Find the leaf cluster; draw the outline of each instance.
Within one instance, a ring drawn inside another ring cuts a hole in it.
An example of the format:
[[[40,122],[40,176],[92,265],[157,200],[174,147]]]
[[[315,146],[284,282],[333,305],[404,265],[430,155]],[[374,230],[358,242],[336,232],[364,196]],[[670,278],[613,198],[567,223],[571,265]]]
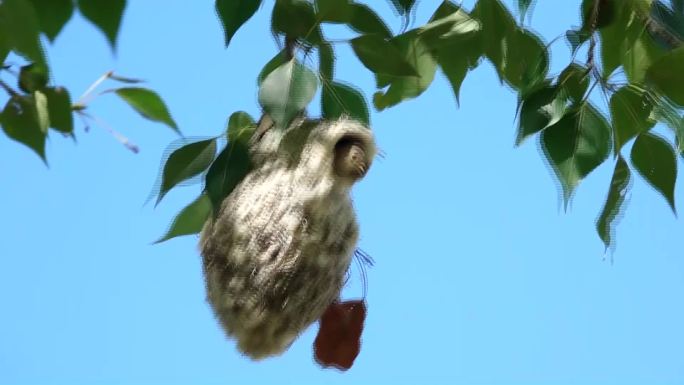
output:
[[[110,0],[106,1],[90,0],[3,0],[0,4],[0,59],[3,63],[0,74],[15,77],[16,86],[0,77],[0,85],[8,97],[0,115],[0,125],[8,137],[30,148],[46,162],[45,145],[50,131],[75,139],[74,124],[75,116],[81,117],[88,128],[89,121],[102,125],[134,152],[138,148],[87,111],[88,104],[94,97],[93,93],[98,85],[108,79],[130,84],[139,83],[136,79],[125,78],[108,72],[95,82],[78,101],[74,101],[67,87],[52,85],[50,70],[42,37],[52,44],[76,11],[103,33],[113,49],[116,45],[120,24],[126,5],[126,0]],[[145,118],[161,122],[178,132],[178,128],[165,104],[155,92],[145,88],[130,86],[106,91],[101,93],[113,92],[132,107]],[[20,65],[9,61],[17,58],[26,62]]]

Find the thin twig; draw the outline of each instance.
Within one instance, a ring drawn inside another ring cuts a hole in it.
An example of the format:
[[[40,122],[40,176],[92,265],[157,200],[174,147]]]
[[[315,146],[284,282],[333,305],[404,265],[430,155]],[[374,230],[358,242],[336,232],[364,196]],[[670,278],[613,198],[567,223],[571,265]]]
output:
[[[113,75],[113,71],[110,70],[101,76],[94,82],[90,85],[88,89],[81,95],[76,104],[80,105],[84,105],[88,103],[89,101],[90,100],[86,100],[91,94],[97,86],[98,86],[107,79],[109,78]]]
[[[116,139],[127,148],[131,151],[137,154],[139,151],[139,147],[133,143],[126,137],[114,129],[105,122],[92,115],[90,115],[83,111],[79,111],[78,113],[83,116],[87,117],[100,126],[106,130]]]
[[[1,87],[12,97],[18,96],[19,94],[7,84],[7,83],[2,80],[0,80],[0,87]]]
[[[590,23],[590,44],[587,57],[587,72],[591,71],[591,69],[595,66],[594,59],[594,53],[596,45],[596,38],[595,34],[598,20],[599,11],[599,5],[601,0],[594,0]]]

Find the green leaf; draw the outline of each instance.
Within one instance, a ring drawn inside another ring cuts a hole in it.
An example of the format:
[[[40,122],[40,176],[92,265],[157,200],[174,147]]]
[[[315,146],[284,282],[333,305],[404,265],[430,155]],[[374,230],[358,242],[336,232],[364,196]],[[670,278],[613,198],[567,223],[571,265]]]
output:
[[[272,72],[279,67],[287,62],[286,56],[284,51],[280,51],[264,66],[258,75],[257,80],[258,85],[261,85],[264,79]]]
[[[504,68],[504,77],[510,85],[524,93],[533,88],[545,79],[549,65],[549,56],[543,43],[539,37],[529,31],[520,29],[516,29],[514,33],[510,34],[506,39],[507,50]]]
[[[73,13],[74,7],[72,0],[30,0],[36,12],[39,21],[40,29],[48,38],[51,42],[54,41],[57,36],[64,26],[70,19]]]
[[[47,98],[48,109],[49,113],[50,126],[54,129],[65,134],[73,134],[73,119],[70,96],[68,90],[62,87],[51,87],[49,88],[45,88],[43,91]]]
[[[638,43],[638,47],[634,51],[633,47],[645,34],[644,29],[645,27],[640,15],[648,13],[648,0],[621,0],[620,5],[611,10],[610,22],[600,29],[601,45],[601,58],[603,70],[603,77],[607,79],[620,65],[631,66],[625,69],[631,82],[643,75],[643,70],[648,67],[649,61],[653,60],[650,44],[646,39]],[[583,31],[590,31],[585,27]],[[641,57],[646,52],[647,56]]]
[[[431,48],[439,66],[451,84],[457,103],[459,104],[460,88],[468,71],[476,67],[483,53],[479,37],[480,25],[457,6],[448,1],[444,1],[435,12],[428,23],[424,28],[428,34],[432,36],[432,31],[437,31],[438,40],[426,38],[426,33],[420,33],[421,39]],[[444,26],[448,27],[445,33]]]
[[[596,16],[596,23],[595,28],[600,29],[610,25],[615,20],[618,7],[616,5],[614,0],[583,0],[581,7],[582,10],[583,30],[588,31],[592,30],[591,24],[593,19],[593,15],[595,3],[597,1],[599,2],[597,10],[598,10],[598,14]],[[624,0],[619,0],[622,2],[627,2]]]
[[[652,186],[665,197],[672,210],[676,213],[674,197],[674,191],[677,172],[677,165],[675,152],[671,145],[663,139],[650,133],[646,132],[638,135],[631,150],[631,160],[632,164],[637,170],[647,181]]]
[[[227,135],[229,142],[238,141],[248,142],[256,128],[256,123],[252,117],[247,113],[243,111],[236,111],[229,118],[227,133]]]
[[[506,62],[506,37],[514,34],[516,29],[516,23],[512,16],[505,6],[498,0],[479,0],[471,13],[472,17],[479,20],[482,26],[481,37],[481,41],[484,53],[498,71],[500,77],[502,77]]]
[[[416,0],[391,0],[392,3],[397,11],[402,15],[404,15],[410,12],[412,8],[415,4]]]
[[[376,74],[384,74],[394,76],[418,76],[418,72],[406,59],[402,52],[390,41],[384,39],[377,35],[364,35],[351,40],[352,47],[356,55],[365,66]]]
[[[684,2],[679,0],[672,2],[672,9],[668,8],[662,1],[654,1],[651,6],[651,10],[650,15],[652,19],[653,28],[649,28],[650,34],[660,45],[668,50],[676,48],[684,41],[684,10],[676,9]]]
[[[255,14],[261,3],[261,0],[215,0],[215,8],[223,27],[226,47],[230,44],[232,38],[239,28]]]
[[[4,32],[0,27],[0,63],[4,63],[5,60],[9,53],[11,49],[10,42],[9,42],[7,37]],[[2,17],[2,9],[0,4],[0,21]]]
[[[154,243],[160,243],[178,236],[189,235],[199,233],[202,229],[206,220],[210,217],[212,209],[211,201],[206,194],[202,194],[198,198],[183,209],[176,217],[166,234]]]
[[[373,102],[376,109],[381,110],[395,105],[404,100],[417,97],[428,88],[434,78],[437,66],[437,62],[433,56],[431,51],[419,38],[416,33],[409,32],[404,34],[396,36],[391,42],[396,48],[401,55],[400,58],[405,61],[413,68],[417,71],[417,76],[392,76],[378,77],[378,84],[389,81],[389,89],[384,93],[380,92],[374,93]]]
[[[38,17],[31,3],[24,0],[3,0],[0,4],[0,35],[4,35],[10,48],[19,54],[31,61],[41,64],[47,69],[47,64],[39,37],[40,33]]]
[[[176,124],[172,118],[163,100],[153,91],[145,88],[130,87],[128,88],[122,88],[115,90],[116,94],[129,104],[133,108],[144,117],[150,120],[163,123],[170,127],[176,132],[180,132]]]
[[[560,95],[556,86],[546,86],[529,94],[527,97],[522,100],[520,107],[520,114],[518,130],[516,141],[516,146],[520,145],[526,138],[532,135],[558,123],[563,117],[567,110],[565,99]]]
[[[123,14],[126,7],[126,0],[78,0],[79,9],[82,15],[89,21],[103,32],[108,40],[112,48],[116,48],[116,43]]]
[[[335,58],[333,50],[332,45],[325,43],[327,44],[322,44],[318,47],[319,59],[319,72],[320,76],[324,82],[331,82],[334,76],[334,70]]]
[[[315,45],[320,44],[323,40],[320,28],[319,22],[316,17],[314,9],[312,4],[305,0],[279,0],[274,4],[271,21],[272,29],[289,37],[302,39],[310,44]]]
[[[596,229],[606,248],[610,247],[612,240],[611,236],[613,228],[614,221],[621,209],[630,184],[630,171],[627,164],[621,156],[619,156],[613,173],[607,198],[600,215],[596,223]]]
[[[233,190],[248,173],[251,168],[251,163],[247,143],[240,141],[236,141],[227,144],[212,164],[206,176],[205,191],[216,214],[220,209],[223,201]]]
[[[370,122],[369,111],[364,96],[359,90],[348,85],[337,82],[333,82],[323,87],[321,102],[322,102],[322,114],[324,119],[329,120],[339,119],[341,116],[345,115],[363,123],[368,127]]]
[[[653,106],[653,110],[651,118],[664,123],[673,131],[676,137],[677,146],[677,150],[684,158],[684,119],[677,110],[675,106],[671,103],[669,99],[662,96],[651,90],[647,93],[649,103]]]
[[[37,111],[35,99],[31,96],[24,96],[14,95],[6,104],[0,116],[0,121],[4,131],[10,138],[27,146],[34,151],[46,162],[45,149],[46,133],[41,127],[41,123]]]
[[[634,86],[629,85],[621,88],[612,95],[610,102],[610,109],[614,131],[614,148],[615,154],[618,154],[624,144],[637,135],[643,132],[647,132],[655,125],[655,121],[651,117],[653,107],[643,90]]]
[[[450,83],[458,105],[459,104],[460,88],[468,71],[474,69],[479,63],[482,54],[480,42],[476,39],[465,40],[455,39],[453,43],[444,45],[432,51],[438,64]]]
[[[562,71],[558,78],[558,87],[563,90],[572,101],[576,102],[580,102],[583,98],[589,86],[589,74],[586,67],[573,62]]]
[[[453,44],[461,40],[473,41],[473,38],[481,29],[480,23],[472,18],[458,6],[448,1],[444,1],[435,12],[427,24],[417,29],[417,31],[424,43],[433,48],[438,48],[444,44]]]
[[[312,99],[316,91],[318,83],[316,75],[308,68],[293,59],[280,66],[269,74],[263,81],[259,89],[258,99],[260,104],[277,125],[281,127],[287,126],[293,117],[307,106]]]
[[[526,14],[531,4],[532,0],[517,0],[520,17],[520,23],[522,24],[524,20]]]
[[[391,38],[393,34],[384,22],[374,11],[364,4],[357,4],[352,4],[353,12],[352,18],[348,25],[357,32],[363,34],[376,34],[384,38]]]
[[[216,154],[216,139],[208,139],[197,142],[191,143],[175,150],[169,157],[166,162],[163,170],[161,188],[158,196],[157,205],[171,189],[182,182],[200,174],[210,166]]]
[[[146,81],[145,80],[133,78],[125,77],[118,75],[115,74],[111,72],[109,73],[108,74],[108,78],[122,83],[131,84],[136,84],[143,83]]]
[[[581,45],[589,39],[591,35],[589,32],[580,30],[567,30],[565,35],[567,40],[571,47],[573,55]]]
[[[347,23],[352,20],[354,13],[354,8],[351,0],[315,0],[315,5],[317,18],[323,22],[342,23]]]
[[[664,50],[657,46],[649,34],[644,31],[634,42],[631,47],[625,54],[623,60],[623,67],[629,81],[633,83],[641,83],[645,80],[646,74],[650,67],[661,57],[665,54]]]
[[[30,93],[36,90],[46,87],[48,80],[48,75],[46,67],[34,63],[32,63],[21,67],[19,75],[18,85],[21,90],[27,93]]]
[[[565,114],[562,119],[555,124],[545,129],[541,136],[542,144],[546,158],[553,168],[563,188],[563,195],[566,208],[570,197],[581,180],[602,163],[609,156],[611,144],[610,127],[604,117],[591,104],[584,104],[573,113]]]
[[[647,79],[652,83],[665,95],[681,107],[684,107],[684,70],[684,47],[681,47],[667,53],[654,63],[649,69],[647,73]]]

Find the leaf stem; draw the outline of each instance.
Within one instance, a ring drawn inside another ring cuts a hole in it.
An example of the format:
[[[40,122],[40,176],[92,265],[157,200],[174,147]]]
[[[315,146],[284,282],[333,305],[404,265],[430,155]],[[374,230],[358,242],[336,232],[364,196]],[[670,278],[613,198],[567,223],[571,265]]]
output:
[[[89,86],[87,90],[82,94],[78,100],[77,105],[85,106],[92,98],[91,95],[94,90],[103,82],[109,78],[113,75],[113,71],[111,70],[105,73]]]
[[[132,152],[137,154],[139,151],[139,147],[133,143],[125,136],[115,130],[105,122],[94,116],[87,113],[83,111],[76,112],[83,117],[86,117],[90,119],[95,123],[106,130],[117,140]]]

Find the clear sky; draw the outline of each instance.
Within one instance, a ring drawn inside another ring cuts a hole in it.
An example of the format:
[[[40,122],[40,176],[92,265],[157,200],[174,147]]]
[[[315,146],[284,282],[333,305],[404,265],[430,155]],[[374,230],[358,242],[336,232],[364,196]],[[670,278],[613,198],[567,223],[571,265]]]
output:
[[[283,356],[256,363],[240,356],[218,326],[206,304],[196,237],[190,236],[152,246],[176,213],[199,193],[199,184],[172,191],[156,209],[144,203],[154,184],[165,147],[177,138],[166,126],[144,121],[111,94],[94,100],[91,110],[138,145],[142,152],[133,155],[96,125],[85,134],[79,122],[77,144],[52,134],[48,144],[49,170],[32,152],[0,135],[0,213],[0,384],[578,384],[672,384],[684,382],[684,256],[681,246],[684,221],[675,219],[664,200],[636,175],[626,214],[618,227],[615,254],[606,254],[593,226],[611,182],[612,161],[596,170],[581,185],[567,214],[562,209],[559,190],[533,139],[514,149],[515,95],[500,84],[488,62],[466,78],[458,109],[446,79],[440,75],[422,97],[371,116],[378,143],[384,154],[353,192],[362,230],[360,244],[377,262],[368,273],[368,314],[361,353],[351,371],[322,370],[312,360],[313,325]],[[267,26],[271,1],[237,35],[228,50],[222,48],[222,32],[211,1],[174,1],[129,1],[115,57],[101,34],[79,16],[72,20],[49,51],[56,83],[66,85],[77,95],[106,70],[113,69],[123,75],[143,78],[164,97],[183,132],[193,138],[220,134],[231,111],[245,110],[257,116],[256,75],[277,50]],[[537,3],[531,25],[548,41],[578,22],[578,0],[547,0]],[[370,97],[374,79],[342,45],[337,78],[358,84]],[[553,45],[552,70],[559,71],[568,61],[569,48],[561,40]],[[415,24],[423,24],[439,1],[420,1]],[[358,283],[344,291],[347,299],[361,295]],[[682,174],[675,198],[683,211]],[[378,0],[376,8],[391,16],[388,4]],[[394,18],[394,31],[402,25]]]

